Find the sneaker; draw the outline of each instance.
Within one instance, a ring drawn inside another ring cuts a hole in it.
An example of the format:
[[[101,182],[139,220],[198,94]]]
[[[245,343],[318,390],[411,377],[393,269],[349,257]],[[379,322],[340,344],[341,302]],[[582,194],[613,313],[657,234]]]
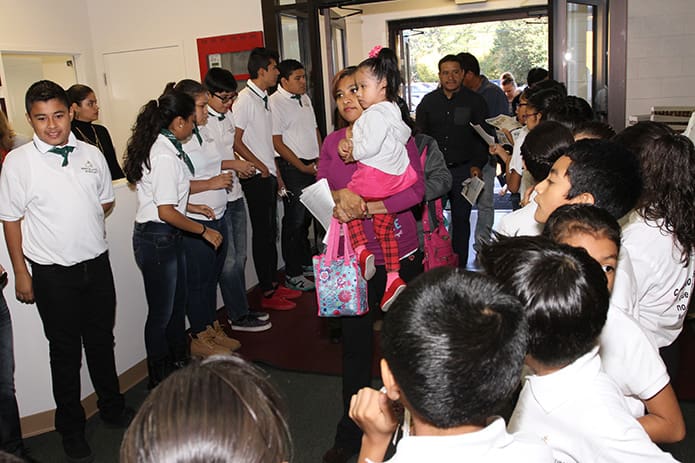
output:
[[[268,313],[266,312],[250,310],[247,314],[262,321],[268,321],[270,317]]]
[[[207,330],[196,334],[192,338],[190,348],[192,357],[205,358],[212,355],[220,355],[229,354],[230,350],[219,345],[213,342],[213,336],[214,330],[209,331]]]
[[[90,463],[94,461],[94,456],[88,443],[85,438],[84,433],[75,433],[77,434],[63,435],[62,440],[63,448],[66,455],[66,460],[71,463]]]
[[[387,312],[391,304],[396,300],[397,296],[405,290],[406,284],[401,278],[397,278],[387,289],[381,301],[381,309],[383,312]]]
[[[236,351],[241,347],[241,343],[237,340],[228,336],[225,332],[222,327],[218,321],[214,321],[212,327],[208,326],[205,331],[210,331],[213,336],[213,343],[223,347],[232,351]]]
[[[287,277],[285,284],[288,288],[304,292],[307,292],[315,290],[315,284],[302,275],[294,277]]]
[[[302,266],[303,276],[308,277],[314,277],[314,269],[312,265],[304,265]]]
[[[100,418],[104,423],[106,427],[113,428],[127,428],[135,415],[135,411],[129,407],[123,407],[120,412],[114,415],[110,415],[102,413],[100,413]]]
[[[248,314],[235,321],[230,321],[231,329],[235,331],[258,332],[264,331],[270,329],[272,326],[271,322],[268,319],[264,320],[254,317],[252,314]]]
[[[282,297],[286,299],[296,299],[300,297],[303,293],[303,292],[295,289],[291,289],[283,285],[278,285],[275,289],[274,287],[275,293],[273,294]]]
[[[359,258],[359,264],[360,268],[363,278],[367,281],[371,279],[374,275],[376,271],[375,262],[375,258],[374,254],[369,251],[365,249],[360,252]]]
[[[297,307],[294,302],[290,301],[284,297],[280,296],[277,290],[273,295],[269,297],[265,297],[265,296],[261,298],[261,307],[266,309],[279,310],[291,310]]]

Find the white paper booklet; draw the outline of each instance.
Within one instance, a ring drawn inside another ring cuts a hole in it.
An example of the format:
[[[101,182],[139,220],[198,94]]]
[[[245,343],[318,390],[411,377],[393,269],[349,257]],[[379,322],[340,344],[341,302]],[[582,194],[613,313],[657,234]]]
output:
[[[489,134],[478,124],[469,123],[471,126],[486,143],[490,146],[495,144],[495,138]]]
[[[474,205],[484,186],[484,181],[477,177],[472,177],[467,179],[462,182],[463,188],[462,187],[461,195],[472,205]]]
[[[303,189],[299,199],[309,211],[321,224],[327,232],[333,215],[333,210],[335,205],[327,180],[324,178]]]
[[[505,129],[510,132],[523,126],[513,117],[501,114],[495,117],[484,120],[489,124],[495,127],[500,130]]]

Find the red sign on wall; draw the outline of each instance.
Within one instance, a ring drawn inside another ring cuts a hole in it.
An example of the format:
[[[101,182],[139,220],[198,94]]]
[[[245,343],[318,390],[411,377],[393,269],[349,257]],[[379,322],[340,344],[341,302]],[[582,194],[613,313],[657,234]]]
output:
[[[232,72],[238,81],[248,80],[249,76],[247,68],[248,57],[252,49],[264,46],[263,32],[259,31],[251,32],[196,39],[197,44],[200,74],[201,81],[211,67],[220,67],[228,70]]]

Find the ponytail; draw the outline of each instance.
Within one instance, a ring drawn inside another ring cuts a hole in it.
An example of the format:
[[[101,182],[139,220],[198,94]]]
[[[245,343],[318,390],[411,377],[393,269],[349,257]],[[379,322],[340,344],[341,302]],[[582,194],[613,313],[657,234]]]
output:
[[[388,101],[397,102],[403,80],[400,74],[397,58],[393,50],[389,48],[381,48],[377,56],[372,58],[369,58],[360,63],[359,68],[368,68],[373,75],[379,80],[384,79],[386,83],[386,97]]]
[[[187,94],[173,89],[174,83],[169,83],[164,92],[157,100],[150,100],[141,110],[132,129],[132,134],[127,144],[123,169],[127,179],[130,183],[135,184],[143,177],[143,166],[149,170],[151,166],[149,157],[151,148],[162,129],[168,127],[176,117],[188,118],[194,113],[195,105],[193,98]]]

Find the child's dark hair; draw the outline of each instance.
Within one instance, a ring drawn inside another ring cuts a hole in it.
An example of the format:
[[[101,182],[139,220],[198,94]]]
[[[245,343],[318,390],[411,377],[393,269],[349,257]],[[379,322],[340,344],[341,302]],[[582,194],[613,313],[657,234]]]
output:
[[[279,62],[277,68],[278,66],[279,74],[280,78],[289,79],[290,75],[297,70],[304,69],[304,66],[298,61],[294,59],[289,59]]]
[[[565,84],[557,81],[553,79],[547,79],[543,80],[532,86],[528,87],[527,99],[531,97],[534,94],[546,90],[553,90],[557,92],[563,98],[567,96],[567,89]]]
[[[616,132],[610,125],[604,122],[592,120],[587,120],[576,125],[573,131],[573,135],[576,137],[581,134],[584,135],[584,138],[601,139],[608,140],[615,136]]]
[[[399,95],[400,87],[403,82],[398,66],[397,58],[394,52],[389,48],[382,48],[376,57],[366,59],[359,64],[358,68],[367,68],[374,77],[378,80],[384,79],[386,86],[386,99],[392,102],[396,102]]]
[[[274,50],[263,47],[257,47],[252,50],[249,56],[247,68],[251,79],[255,79],[258,78],[258,71],[262,68],[267,70],[270,64],[273,60],[277,63],[279,59],[278,53]]]
[[[188,94],[175,90],[170,90],[161,95],[157,100],[151,100],[141,108],[140,112],[132,129],[132,135],[128,141],[124,158],[124,165],[123,169],[127,179],[131,183],[137,183],[142,177],[144,168],[150,169],[149,151],[163,128],[167,128],[176,117],[187,118],[194,114],[195,108],[194,99]]]
[[[201,95],[206,93],[207,89],[201,83],[191,79],[183,79],[171,87],[171,90],[178,91],[185,93],[192,97],[194,99]],[[165,93],[167,91],[165,88]]]
[[[642,181],[638,162],[635,156],[622,146],[606,140],[585,139],[578,141],[569,147],[565,155],[569,157],[571,161],[566,174],[569,178],[571,187],[566,198],[571,199],[584,193],[589,193],[593,196],[595,205],[606,210],[618,220],[636,206],[642,191]]]
[[[90,94],[95,92],[88,86],[80,84],[75,84],[68,88],[66,92],[70,106],[74,103],[78,105],[78,107]]]
[[[642,143],[638,146],[633,142],[635,153],[639,158],[643,182],[643,190],[638,206],[639,213],[646,219],[658,223],[663,232],[667,232],[674,235],[680,246],[682,260],[684,264],[695,248],[695,216],[691,213],[695,200],[695,149],[691,140],[684,136],[673,133],[667,126],[651,122],[642,125],[638,124],[627,128],[615,137],[624,141],[631,133]]]
[[[606,238],[613,242],[619,250],[621,246],[621,227],[615,218],[605,210],[589,204],[568,204],[558,208],[548,217],[543,230],[543,235],[555,242],[559,243],[577,234],[585,234],[597,238]]]
[[[36,82],[29,87],[25,95],[25,107],[27,114],[31,115],[31,109],[34,102],[46,102],[52,99],[56,99],[68,108],[71,106],[67,95],[64,89],[56,83],[48,80],[42,80]]]
[[[529,87],[540,82],[549,78],[549,72],[545,69],[538,67],[534,67],[529,70],[527,74],[526,81]]]
[[[470,71],[476,76],[480,76],[480,66],[478,61],[476,57],[470,53],[466,52],[461,52],[456,55],[459,60],[461,64],[462,69],[464,73]]]
[[[567,96],[567,97],[551,101],[547,109],[543,114],[544,120],[550,120],[559,122],[566,126],[569,130],[574,131],[578,124],[588,121],[593,119],[593,111],[589,103],[584,99],[574,96]]]
[[[532,91],[528,94],[527,103],[527,109],[532,108],[537,112],[541,113],[544,119],[549,108],[552,104],[565,98],[556,89],[550,88],[538,91]]]
[[[560,123],[552,121],[541,121],[538,126],[528,133],[521,147],[521,154],[527,169],[537,183],[544,180],[548,175],[552,166],[557,159],[564,154],[568,147],[575,142],[570,131]]]
[[[519,298],[524,308],[529,330],[529,341],[528,354],[545,366],[552,367],[563,367],[590,351],[596,344],[607,317],[609,298],[606,277],[600,265],[582,249],[554,243],[546,237],[498,237],[497,241],[481,246],[480,261],[485,271],[496,278],[506,289]]]
[[[382,348],[383,354],[407,402],[418,416],[435,427],[448,428],[469,424],[484,425],[487,418],[497,413],[517,387],[527,343],[526,325],[519,301],[504,291],[501,286],[485,275],[439,267],[416,278],[396,301],[386,316],[382,333]]]
[[[203,84],[211,93],[226,92],[236,92],[238,87],[237,81],[232,73],[228,70],[221,68],[212,68],[207,71]]]

